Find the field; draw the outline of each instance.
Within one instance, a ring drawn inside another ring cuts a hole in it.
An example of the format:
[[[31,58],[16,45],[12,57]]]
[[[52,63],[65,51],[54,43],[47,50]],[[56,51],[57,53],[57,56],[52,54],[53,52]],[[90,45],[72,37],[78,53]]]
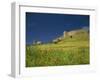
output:
[[[43,66],[54,66],[69,65],[76,65],[89,64],[89,58],[90,60],[89,53],[89,35],[86,31],[84,34],[81,30],[80,33],[77,34],[72,37],[72,38],[68,36],[69,37],[64,38],[60,41],[56,43],[51,42],[51,43],[42,44],[38,45],[27,45],[26,48],[26,67],[30,67]]]

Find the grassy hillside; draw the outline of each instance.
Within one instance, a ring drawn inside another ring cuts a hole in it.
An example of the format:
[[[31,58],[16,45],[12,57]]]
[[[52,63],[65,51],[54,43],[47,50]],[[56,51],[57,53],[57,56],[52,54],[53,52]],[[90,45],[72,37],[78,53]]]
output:
[[[51,42],[53,43],[50,43],[46,44],[34,45],[26,46],[26,67],[44,66],[53,66],[68,65],[72,65],[85,64],[89,64],[89,36],[88,32],[82,29],[83,30],[76,31],[78,32],[70,37],[71,36],[67,36],[58,42],[56,43]],[[63,37],[62,35],[61,37]]]

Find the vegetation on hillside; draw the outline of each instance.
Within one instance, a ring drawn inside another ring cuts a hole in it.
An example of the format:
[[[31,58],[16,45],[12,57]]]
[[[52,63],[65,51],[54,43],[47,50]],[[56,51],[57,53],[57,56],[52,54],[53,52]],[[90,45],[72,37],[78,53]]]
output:
[[[53,66],[68,65],[74,65],[89,64],[89,57],[90,59],[89,54],[89,33],[86,31],[82,29],[83,30],[78,31],[75,35],[69,36],[65,36],[67,37],[60,39],[62,40],[58,40],[55,44],[55,42],[43,44],[41,44],[27,45],[26,48],[26,67],[30,67],[43,66]]]

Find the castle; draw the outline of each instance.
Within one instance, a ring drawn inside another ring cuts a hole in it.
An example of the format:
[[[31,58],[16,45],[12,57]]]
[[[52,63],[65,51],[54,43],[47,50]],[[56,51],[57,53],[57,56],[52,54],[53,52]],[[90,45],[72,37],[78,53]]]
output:
[[[68,36],[72,36],[78,32],[74,30],[75,31],[68,31],[70,32],[64,31],[63,33],[63,37],[66,38]]]
[[[80,29],[76,30],[73,30],[68,32],[66,31],[63,32],[63,38],[65,38],[69,36],[69,37],[74,35],[77,34],[82,33],[86,33],[86,30]]]

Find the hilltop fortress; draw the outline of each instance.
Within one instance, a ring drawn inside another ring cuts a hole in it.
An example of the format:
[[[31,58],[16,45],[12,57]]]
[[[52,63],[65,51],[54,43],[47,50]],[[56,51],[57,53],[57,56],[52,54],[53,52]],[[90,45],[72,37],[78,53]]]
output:
[[[76,38],[77,35],[77,39],[87,37],[89,36],[87,35],[89,31],[86,29],[76,29],[78,30],[65,31],[62,33],[64,34],[59,37],[52,40],[52,43],[57,43],[63,41],[64,39],[75,38]],[[36,41],[34,42],[33,40],[33,44],[42,44],[42,41]]]
[[[65,37],[76,35],[82,33],[83,34],[87,32],[89,32],[83,29],[79,29],[77,30],[67,31],[69,32],[65,31],[63,33],[63,38],[67,38]]]

